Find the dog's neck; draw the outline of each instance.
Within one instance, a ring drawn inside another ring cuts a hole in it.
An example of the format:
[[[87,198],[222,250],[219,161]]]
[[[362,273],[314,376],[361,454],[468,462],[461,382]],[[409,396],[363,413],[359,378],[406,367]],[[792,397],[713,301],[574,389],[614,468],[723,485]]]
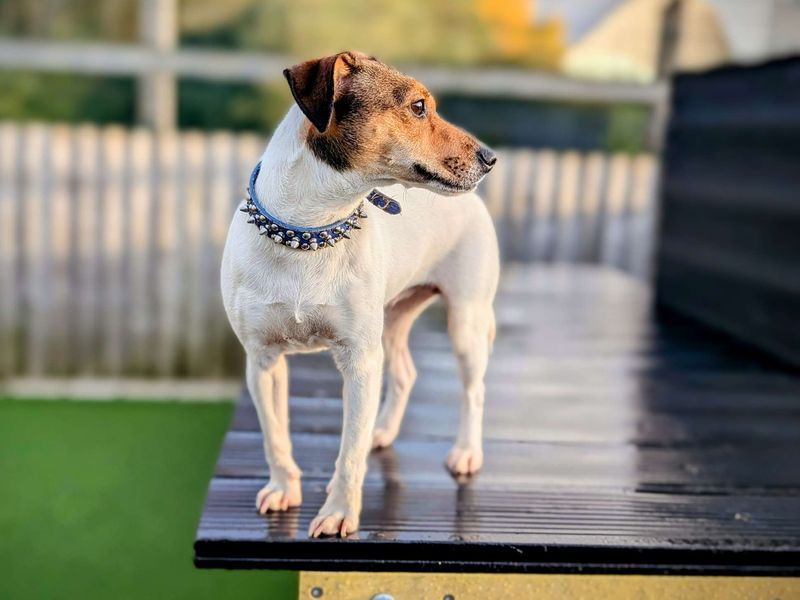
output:
[[[354,170],[344,173],[335,170],[315,157],[305,142],[309,124],[300,109],[294,104],[276,129],[261,158],[261,168],[255,186],[255,191],[264,208],[282,221],[296,225],[312,227],[324,225],[345,217],[353,211],[374,186]]]

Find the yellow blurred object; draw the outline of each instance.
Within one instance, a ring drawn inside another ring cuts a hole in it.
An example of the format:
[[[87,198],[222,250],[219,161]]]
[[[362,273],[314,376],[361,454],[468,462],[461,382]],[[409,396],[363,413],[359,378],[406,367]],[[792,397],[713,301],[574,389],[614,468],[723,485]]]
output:
[[[509,61],[534,66],[553,69],[558,66],[565,47],[565,39],[563,23],[559,20],[554,19],[540,23],[534,22],[535,5],[528,0],[507,0],[500,2],[493,0],[475,0],[476,12],[480,19],[490,28],[491,46],[488,53],[500,61]]]

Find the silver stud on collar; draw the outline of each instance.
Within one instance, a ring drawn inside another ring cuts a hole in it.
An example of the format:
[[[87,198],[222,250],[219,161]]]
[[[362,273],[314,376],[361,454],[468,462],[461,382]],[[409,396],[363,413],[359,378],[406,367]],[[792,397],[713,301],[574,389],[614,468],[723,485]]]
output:
[[[259,235],[267,235],[274,243],[293,249],[308,251],[315,251],[321,248],[334,247],[336,243],[345,239],[351,239],[352,232],[361,228],[358,223],[364,208],[360,205],[349,217],[328,227],[303,231],[299,231],[296,227],[291,229],[261,213],[252,199],[249,197],[245,199],[246,204],[238,210],[248,215],[247,222],[256,226],[259,230]]]

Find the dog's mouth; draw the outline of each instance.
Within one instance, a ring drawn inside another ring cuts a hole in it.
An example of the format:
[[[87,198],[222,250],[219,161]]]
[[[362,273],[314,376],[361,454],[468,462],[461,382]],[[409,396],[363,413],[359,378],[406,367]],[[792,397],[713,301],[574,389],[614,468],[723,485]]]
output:
[[[478,182],[468,185],[463,184],[444,177],[428,169],[423,165],[419,163],[413,163],[413,170],[417,178],[417,183],[429,185],[444,193],[456,194],[469,192],[475,189]]]

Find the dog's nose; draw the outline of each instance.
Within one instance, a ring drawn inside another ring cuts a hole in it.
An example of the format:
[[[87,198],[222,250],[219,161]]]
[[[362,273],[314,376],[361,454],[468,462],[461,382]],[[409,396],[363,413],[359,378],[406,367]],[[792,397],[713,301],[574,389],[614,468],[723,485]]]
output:
[[[480,161],[481,165],[485,172],[489,172],[497,161],[497,157],[495,153],[488,147],[482,145],[477,152],[478,157]]]

